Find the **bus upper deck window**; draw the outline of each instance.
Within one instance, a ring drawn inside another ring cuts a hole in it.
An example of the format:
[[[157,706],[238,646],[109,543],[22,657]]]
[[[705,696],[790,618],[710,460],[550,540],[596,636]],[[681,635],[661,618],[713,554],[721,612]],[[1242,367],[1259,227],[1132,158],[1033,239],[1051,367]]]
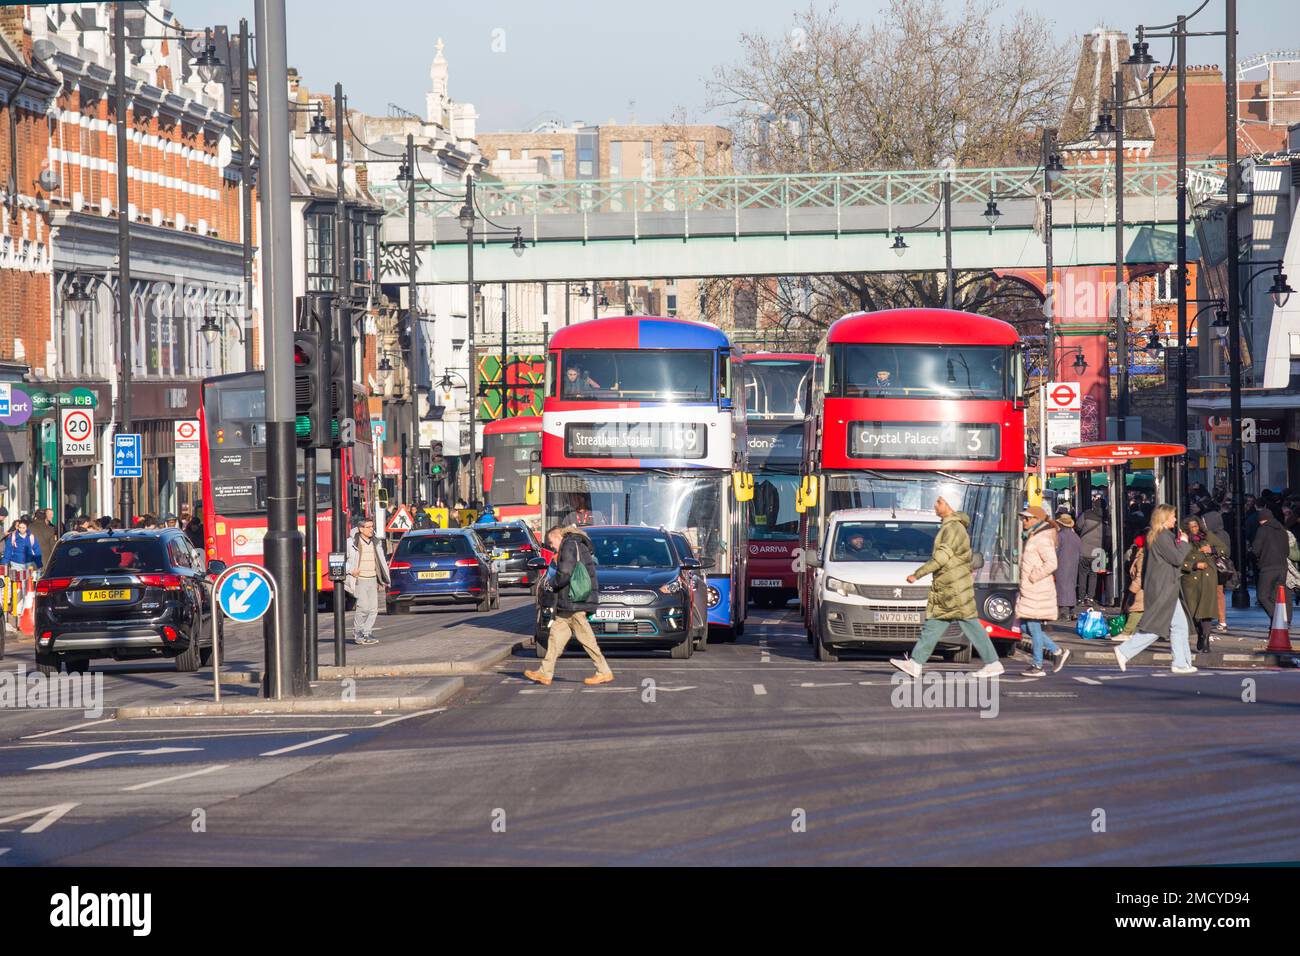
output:
[[[558,378],[556,366],[557,364],[557,353],[551,352],[547,354],[546,363],[545,395],[552,397],[557,397],[557,386]]]

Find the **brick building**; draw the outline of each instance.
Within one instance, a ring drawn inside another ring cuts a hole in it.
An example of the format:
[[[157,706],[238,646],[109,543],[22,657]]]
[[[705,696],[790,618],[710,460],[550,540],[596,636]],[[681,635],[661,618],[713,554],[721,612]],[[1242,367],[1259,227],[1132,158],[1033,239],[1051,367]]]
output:
[[[31,57],[30,40],[25,34],[23,7],[2,7],[0,13],[0,175],[7,184],[0,213],[0,381],[20,385],[35,363],[43,360],[49,335],[52,249],[48,198],[44,189],[50,182],[46,160],[50,131],[45,117],[58,87],[53,73]],[[14,515],[29,504],[29,498],[31,443],[26,421],[21,413],[11,414],[0,431],[0,503]]]
[[[129,207],[131,242],[131,295],[132,431],[143,435],[144,473],[135,493],[138,512],[170,512],[198,497],[197,485],[178,487],[174,479],[172,428],[176,420],[197,417],[201,378],[244,369],[245,356],[238,329],[244,318],[239,167],[233,163],[233,117],[223,109],[229,97],[220,82],[205,83],[194,68],[192,52],[180,41],[181,27],[165,4],[155,1],[127,8]],[[32,389],[56,394],[81,385],[96,397],[97,458],[62,462],[62,497],[66,508],[96,514],[115,510],[109,450],[116,427],[117,371],[123,358],[117,318],[117,192],[116,125],[120,114],[114,93],[111,3],[26,7],[24,42],[56,80],[56,93],[41,122],[49,134],[30,161],[49,171],[46,220],[53,240],[45,327],[27,349]],[[40,443],[33,460],[37,504],[55,502],[55,467]],[[228,329],[210,345],[199,330],[206,317]],[[66,294],[78,288],[91,293],[88,302]]]

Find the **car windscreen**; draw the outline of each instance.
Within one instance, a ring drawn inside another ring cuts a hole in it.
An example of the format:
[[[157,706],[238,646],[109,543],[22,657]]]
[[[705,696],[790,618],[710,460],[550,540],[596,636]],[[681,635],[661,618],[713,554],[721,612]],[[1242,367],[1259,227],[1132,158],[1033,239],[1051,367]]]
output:
[[[939,526],[937,522],[891,521],[842,521],[836,527],[831,560],[838,562],[867,561],[898,561],[922,563],[929,560]]]
[[[608,533],[590,533],[595,559],[599,567],[640,568],[651,568],[668,569],[676,566],[666,536],[659,535]]]
[[[399,542],[394,557],[425,556],[462,556],[471,554],[468,540],[463,534],[453,535],[407,535]]]
[[[477,533],[486,543],[497,548],[514,547],[531,543],[526,532],[520,527],[508,527],[506,528],[479,528]]]
[[[56,547],[44,574],[53,577],[65,577],[169,570],[162,541],[156,538],[105,537],[78,538],[61,541]]]

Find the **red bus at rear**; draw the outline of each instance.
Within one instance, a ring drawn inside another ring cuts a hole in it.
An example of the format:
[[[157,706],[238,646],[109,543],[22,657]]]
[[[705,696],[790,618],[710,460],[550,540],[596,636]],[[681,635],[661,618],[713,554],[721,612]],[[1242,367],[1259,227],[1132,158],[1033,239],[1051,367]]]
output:
[[[536,533],[541,534],[541,511],[540,496],[534,504],[527,503],[528,479],[540,477],[542,421],[541,416],[521,416],[488,421],[483,428],[483,450],[481,464],[484,500],[491,503],[498,520],[524,519]]]

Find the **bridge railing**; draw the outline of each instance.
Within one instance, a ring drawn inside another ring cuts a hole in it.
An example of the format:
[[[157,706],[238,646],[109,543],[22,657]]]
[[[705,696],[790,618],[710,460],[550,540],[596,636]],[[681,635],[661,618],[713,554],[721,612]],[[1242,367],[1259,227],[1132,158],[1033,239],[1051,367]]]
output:
[[[486,216],[532,218],[555,215],[630,214],[724,212],[737,214],[749,210],[775,210],[913,207],[940,202],[944,171],[938,170],[710,176],[679,178],[521,182],[481,181],[476,184],[477,202]],[[953,202],[984,202],[990,195],[1034,197],[1041,183],[1041,171],[1031,166],[952,170]],[[1114,173],[1111,164],[1070,166],[1053,188],[1056,201],[1109,200],[1114,194]],[[1176,164],[1172,162],[1129,163],[1125,171],[1125,196],[1156,198],[1172,196],[1176,187]],[[404,216],[407,202],[406,185],[375,184],[369,187],[389,215]],[[421,215],[455,217],[460,208],[456,202],[421,207]],[[1214,177],[1218,169],[1209,164],[1192,166],[1193,175]],[[416,198],[426,198],[423,186]]]

